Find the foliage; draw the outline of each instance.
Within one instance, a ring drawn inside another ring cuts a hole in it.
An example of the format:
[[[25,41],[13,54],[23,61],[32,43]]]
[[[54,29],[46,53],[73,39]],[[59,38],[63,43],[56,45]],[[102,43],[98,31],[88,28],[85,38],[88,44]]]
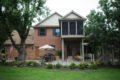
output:
[[[56,68],[61,68],[62,66],[62,64],[58,63],[56,64]]]
[[[64,65],[64,68],[68,68],[69,66],[68,65]]]
[[[93,63],[95,64],[91,64],[90,67],[93,69],[97,69],[98,65],[99,64]]]
[[[76,68],[76,64],[75,63],[71,63],[69,66],[69,68],[73,69]]]
[[[60,58],[62,57],[62,50],[56,50],[56,54],[61,57]]]
[[[43,61],[42,60],[41,65],[45,65],[47,64]]]
[[[20,61],[15,61],[15,65],[20,66],[22,65],[22,62]]]
[[[80,65],[79,63],[79,68],[84,69],[84,68],[88,68],[89,64],[88,66],[88,63],[81,63]]]
[[[32,22],[34,22],[34,21],[33,17],[34,18],[39,15],[39,16],[43,14],[44,14],[45,9],[44,8],[45,6],[44,5],[46,1],[47,0],[0,0],[0,26],[2,25],[4,27],[2,27],[4,30],[1,32],[4,34],[6,34],[8,35],[4,37],[9,37],[9,38],[11,41],[14,47],[15,47],[19,54],[18,56],[18,60],[22,61],[24,63],[26,58],[26,54],[25,45],[26,47],[25,43],[30,30],[32,26]],[[12,36],[14,35],[12,34],[11,34],[14,30],[17,31],[18,35],[20,38],[20,44],[21,45],[17,46]],[[5,31],[7,32],[3,32],[3,31]],[[6,41],[6,38],[5,39]]]
[[[120,13],[119,15],[120,11],[119,3],[120,1],[118,0],[99,0],[99,6],[98,4],[99,11],[92,10],[88,16],[87,17],[88,20],[87,21],[85,27],[85,31],[86,39],[85,39],[89,44],[90,49],[91,53],[93,53],[97,55],[98,52],[102,54],[100,55],[107,54],[113,54],[120,53],[120,34],[119,36],[120,32]],[[110,60],[109,56],[110,55],[106,56],[105,61],[108,63]],[[119,56],[119,61],[117,62],[120,62],[120,58]]]
[[[26,64],[28,66],[38,66],[39,64],[35,61],[27,61]]]
[[[48,69],[52,69],[53,68],[53,64],[49,63],[48,65],[47,63],[47,67]]]

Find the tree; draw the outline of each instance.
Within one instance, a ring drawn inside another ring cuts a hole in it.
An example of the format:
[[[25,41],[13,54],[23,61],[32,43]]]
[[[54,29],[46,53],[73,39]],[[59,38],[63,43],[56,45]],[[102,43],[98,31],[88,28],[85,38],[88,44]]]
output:
[[[111,54],[120,53],[120,34],[119,36],[120,32],[120,13],[119,15],[120,11],[120,0],[100,0],[99,3],[99,7],[100,11],[96,12],[95,10],[91,11],[89,15],[87,16],[88,20],[86,24],[85,31],[86,35],[91,35],[85,39],[90,43],[91,48],[93,49],[93,53],[95,53],[99,51],[100,49],[101,51],[101,53],[107,54],[105,59],[108,59],[104,61],[106,61],[109,62],[111,58],[109,57]]]
[[[32,26],[33,17],[34,18],[35,18],[37,14],[42,15],[43,10],[45,2],[47,1],[44,0],[0,0],[0,4],[2,5],[2,10],[0,11],[2,11],[1,15],[2,17],[2,21],[1,19],[3,26],[4,24],[4,29],[7,30],[7,34],[9,37],[14,47],[15,47],[19,54],[18,56],[18,60],[22,61],[24,64],[26,57],[25,42],[28,35],[29,31]],[[16,44],[12,37],[11,31],[12,32],[14,30],[16,30],[18,32],[20,39],[20,44],[18,47]]]

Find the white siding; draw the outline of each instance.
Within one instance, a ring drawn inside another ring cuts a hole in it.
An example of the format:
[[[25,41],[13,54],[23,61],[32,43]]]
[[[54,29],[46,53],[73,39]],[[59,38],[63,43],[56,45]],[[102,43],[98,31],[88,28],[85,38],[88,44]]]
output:
[[[80,17],[72,13],[70,14],[65,18],[74,19],[79,19]]]
[[[59,26],[59,19],[62,17],[56,14],[55,14],[49,18],[41,23],[41,24],[38,25],[41,26],[52,26],[50,27],[55,26]]]

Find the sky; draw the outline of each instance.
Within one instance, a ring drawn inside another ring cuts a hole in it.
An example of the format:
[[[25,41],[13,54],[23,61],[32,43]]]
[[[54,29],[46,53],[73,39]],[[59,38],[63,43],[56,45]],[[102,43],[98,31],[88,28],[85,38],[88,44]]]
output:
[[[72,11],[72,10],[85,17],[90,13],[90,10],[95,9],[97,9],[98,1],[100,0],[47,0],[46,4],[44,5],[48,6],[51,11],[51,13],[57,12],[63,16]]]
[[[90,12],[90,11],[94,9],[97,10],[98,1],[100,0],[46,0],[45,6],[46,6],[51,10],[50,14],[55,13],[53,12],[57,12],[63,16],[64,16],[73,10],[74,11],[84,17],[86,17]],[[32,24],[33,26],[37,24],[38,23],[39,23],[36,19],[35,17],[36,22]]]

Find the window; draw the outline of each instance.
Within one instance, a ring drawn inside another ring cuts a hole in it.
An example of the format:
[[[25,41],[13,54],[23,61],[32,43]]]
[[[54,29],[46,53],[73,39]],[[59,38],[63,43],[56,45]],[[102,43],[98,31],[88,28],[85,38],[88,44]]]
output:
[[[78,35],[83,34],[83,22],[79,21],[77,23],[77,33]]]
[[[68,22],[62,22],[62,35],[68,35]]]
[[[44,28],[40,28],[42,29],[38,29],[38,35],[40,35],[45,36],[46,34],[46,29]]]
[[[56,36],[60,36],[60,30],[61,29],[57,28],[53,30],[53,34]]]
[[[76,25],[75,21],[71,21],[73,22],[70,22],[70,33],[71,35],[75,35],[76,33]]]

